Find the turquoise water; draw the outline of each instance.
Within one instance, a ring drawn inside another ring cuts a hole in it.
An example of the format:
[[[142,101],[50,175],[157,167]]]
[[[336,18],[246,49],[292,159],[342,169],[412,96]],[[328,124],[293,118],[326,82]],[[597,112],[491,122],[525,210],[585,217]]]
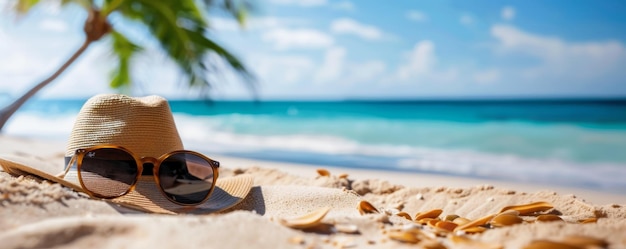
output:
[[[213,153],[253,158],[316,164],[329,164],[350,167],[413,171],[527,182],[540,182],[597,189],[620,193],[626,192],[626,100],[590,100],[494,101],[313,101],[305,102],[283,101],[262,102],[226,101],[215,102],[197,101],[170,101],[179,130],[187,148]],[[26,106],[7,127],[7,134],[32,135],[61,139],[68,136],[74,118],[85,100],[36,100]]]

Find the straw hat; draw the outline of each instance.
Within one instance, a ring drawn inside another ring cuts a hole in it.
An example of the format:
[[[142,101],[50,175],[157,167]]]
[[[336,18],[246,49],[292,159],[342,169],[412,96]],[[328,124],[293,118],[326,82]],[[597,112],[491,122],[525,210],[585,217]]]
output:
[[[95,96],[88,100],[80,111],[69,138],[65,154],[65,164],[45,161],[35,156],[17,155],[0,156],[0,164],[8,173],[20,175],[31,174],[56,182],[84,193],[79,181],[76,169],[72,168],[65,176],[61,177],[64,167],[77,149],[91,147],[96,145],[109,144],[119,145],[131,151],[138,157],[152,157],[156,158],[171,151],[182,150],[183,146],[174,122],[169,105],[164,98],[157,96],[151,96],[136,98],[113,94],[105,94]],[[177,213],[208,213],[220,211],[233,206],[243,200],[250,191],[253,183],[252,175],[244,175],[218,179],[215,188],[208,201],[200,205],[192,207],[184,207],[171,202],[160,193],[152,175],[141,176],[134,190],[124,196],[109,200],[113,203],[147,212],[176,214]]]

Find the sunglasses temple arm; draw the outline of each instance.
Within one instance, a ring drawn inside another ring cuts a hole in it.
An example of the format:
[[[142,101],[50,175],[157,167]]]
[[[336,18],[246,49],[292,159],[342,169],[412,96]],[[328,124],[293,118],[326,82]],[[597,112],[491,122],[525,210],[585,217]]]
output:
[[[56,177],[62,178],[66,177],[65,176],[69,171],[69,170],[73,164],[76,159],[77,155],[75,154],[70,160],[66,166],[63,173],[58,174]]]

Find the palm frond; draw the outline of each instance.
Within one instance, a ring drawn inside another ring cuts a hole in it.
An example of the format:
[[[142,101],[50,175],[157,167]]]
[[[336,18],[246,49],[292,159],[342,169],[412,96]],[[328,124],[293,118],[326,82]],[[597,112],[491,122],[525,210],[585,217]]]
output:
[[[116,69],[112,72],[112,79],[109,85],[113,88],[119,88],[123,86],[129,86],[131,81],[131,77],[129,68],[131,59],[135,53],[142,49],[140,47],[129,40],[123,35],[115,31],[112,31],[111,34],[113,46],[113,52],[118,59],[118,65]]]
[[[23,14],[28,12],[29,10],[40,2],[40,0],[18,0],[15,5],[15,8],[18,14]]]
[[[117,10],[124,16],[144,24],[155,38],[159,45],[178,66],[187,77],[191,86],[211,86],[208,75],[211,73],[207,61],[209,55],[214,54],[224,60],[244,78],[247,83],[254,79],[241,62],[233,55],[213,41],[206,37],[207,22],[203,13],[198,7],[194,0],[163,1],[143,0],[136,0],[134,1],[125,1],[118,5]],[[116,0],[108,0],[112,3]]]
[[[43,1],[39,0],[17,0],[16,4],[15,5],[15,9],[18,14],[24,14],[28,12],[34,7]],[[59,0],[60,6],[64,6],[68,4],[77,4],[87,9],[94,5],[93,4],[92,0]]]
[[[217,6],[222,8],[225,10],[237,20],[240,25],[245,26],[246,19],[248,14],[248,11],[253,9],[252,4],[247,0],[203,0],[207,6]]]

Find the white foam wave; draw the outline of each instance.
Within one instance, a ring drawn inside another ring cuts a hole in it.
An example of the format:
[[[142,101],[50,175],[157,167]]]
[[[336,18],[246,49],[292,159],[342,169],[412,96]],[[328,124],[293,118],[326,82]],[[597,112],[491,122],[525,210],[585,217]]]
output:
[[[186,148],[215,153],[237,153],[241,155],[266,151],[276,151],[313,154],[332,159],[342,157],[363,158],[349,167],[368,167],[367,162],[368,158],[375,158],[386,163],[375,166],[382,169],[386,168],[479,177],[528,182],[542,182],[563,185],[578,186],[615,192],[626,192],[626,184],[623,180],[626,175],[626,165],[614,163],[580,163],[555,160],[526,158],[513,155],[501,155],[459,150],[439,149],[387,144],[365,144],[342,137],[326,135],[305,135],[299,134],[285,135],[242,134],[229,130],[219,117],[203,117],[175,114],[177,126]],[[43,116],[39,114],[19,113],[6,125],[5,133],[11,135],[64,140],[68,137],[75,119],[76,115],[50,116]]]
[[[626,182],[622,181],[626,173],[626,165],[606,163],[583,163],[569,162],[558,160],[525,158],[513,155],[501,155],[462,150],[436,149],[410,146],[383,144],[369,145],[341,137],[322,135],[318,136],[310,135],[261,135],[239,134],[216,128],[220,126],[218,118],[209,118],[199,119],[195,117],[177,115],[176,120],[182,137],[187,145],[199,150],[227,153],[232,152],[276,151],[291,152],[302,152],[318,154],[328,157],[339,156],[372,157],[388,159],[388,164],[381,167],[428,172],[529,182],[539,182],[608,190],[613,192],[626,191]]]
[[[65,140],[69,135],[73,126],[76,116],[75,114],[70,114],[50,116],[44,116],[37,114],[18,112],[9,120],[4,129],[5,134],[26,137],[33,137],[60,140]]]

